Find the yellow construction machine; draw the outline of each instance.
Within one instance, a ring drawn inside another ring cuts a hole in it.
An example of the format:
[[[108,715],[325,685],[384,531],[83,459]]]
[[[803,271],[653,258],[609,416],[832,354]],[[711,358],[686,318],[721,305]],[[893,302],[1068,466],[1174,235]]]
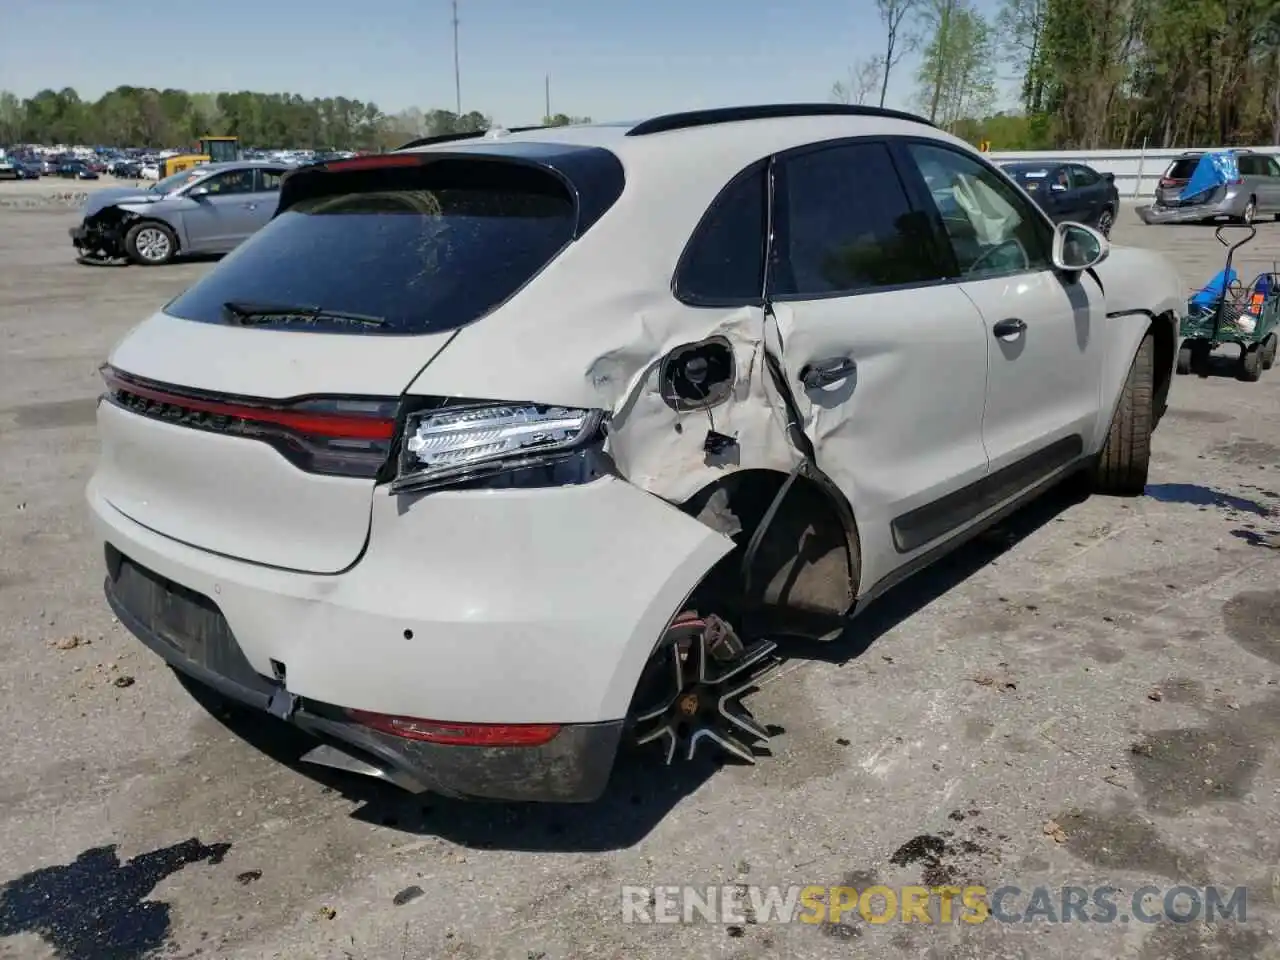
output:
[[[239,139],[234,136],[207,136],[200,139],[196,152],[168,157],[160,162],[160,178],[206,163],[232,161],[240,159]]]

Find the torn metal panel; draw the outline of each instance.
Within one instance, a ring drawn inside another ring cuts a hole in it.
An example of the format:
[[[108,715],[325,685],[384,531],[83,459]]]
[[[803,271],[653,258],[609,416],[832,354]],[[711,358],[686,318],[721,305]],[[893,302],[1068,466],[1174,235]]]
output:
[[[762,333],[763,311],[757,307],[744,307],[730,312],[706,311],[708,317],[720,316],[716,322],[695,333],[701,341],[719,337],[732,346],[735,378],[720,402],[689,410],[674,409],[664,396],[661,374],[662,359],[691,340],[687,311],[680,314],[681,323],[661,332],[648,326],[648,344],[635,342],[601,357],[588,371],[594,382],[618,382],[627,373],[627,384],[614,406],[609,431],[609,448],[620,474],[639,487],[671,501],[681,502],[728,473],[745,468],[765,468],[788,472],[800,458],[786,437],[784,408],[777,395],[764,364]],[[733,439],[733,443],[707,445],[709,433]],[[640,355],[646,362],[635,365]]]

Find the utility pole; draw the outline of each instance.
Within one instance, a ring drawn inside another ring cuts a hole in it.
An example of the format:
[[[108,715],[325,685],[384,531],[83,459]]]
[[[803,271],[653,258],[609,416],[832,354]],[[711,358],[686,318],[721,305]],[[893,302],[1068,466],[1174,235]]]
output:
[[[461,117],[460,71],[458,37],[458,29],[459,25],[457,0],[452,0],[453,53],[454,57],[455,79],[455,114]]]
[[[545,106],[544,109],[544,122],[549,122],[551,117],[550,82],[548,73],[544,77]]]

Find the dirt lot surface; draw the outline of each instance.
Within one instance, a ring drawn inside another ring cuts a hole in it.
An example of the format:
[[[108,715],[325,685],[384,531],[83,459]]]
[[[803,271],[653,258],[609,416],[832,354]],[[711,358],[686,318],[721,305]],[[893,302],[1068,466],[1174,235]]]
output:
[[[923,957],[935,960],[1053,957],[1161,960],[1276,958],[1280,906],[1280,368],[1249,385],[1228,377],[1178,377],[1156,444],[1149,495],[1132,501],[1058,499],[1033,508],[884,600],[835,645],[800,652],[750,702],[758,718],[781,727],[774,756],[754,766],[682,774],[626,765],[599,806],[564,810],[423,800],[288,765],[301,745],[274,727],[225,724],[199,707],[163,666],[115,623],[101,598],[102,548],[91,538],[82,492],[95,458],[96,367],[126,330],[211,267],[207,262],[156,269],[77,266],[66,235],[73,212],[37,205],[0,211],[0,706],[0,957],[466,958]],[[621,921],[623,884],[908,885],[1015,885],[1001,913],[1018,917],[1041,886],[1060,916],[1062,886],[1116,886],[1119,914],[1128,918],[1134,890],[1155,886],[1150,912],[1173,885],[1247,887],[1246,922],[1085,922],[869,923],[855,911],[836,924],[754,922],[627,925]],[[1190,282],[1209,278],[1221,263],[1211,229],[1141,226],[1127,213],[1116,239],[1169,251]],[[1251,251],[1253,267],[1280,257],[1280,224],[1264,224]]]

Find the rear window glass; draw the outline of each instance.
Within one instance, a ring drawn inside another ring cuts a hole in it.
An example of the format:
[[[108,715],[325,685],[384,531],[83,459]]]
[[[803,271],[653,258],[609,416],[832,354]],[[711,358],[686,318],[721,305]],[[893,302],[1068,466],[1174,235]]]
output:
[[[1190,179],[1198,165],[1200,157],[1191,157],[1189,158],[1181,158],[1174,161],[1166,175],[1170,179],[1186,180]]]
[[[453,329],[476,320],[505,301],[553,259],[573,238],[578,211],[565,186],[553,175],[534,168],[496,162],[443,160],[426,165],[314,175],[333,178],[324,195],[307,197],[280,214],[165,309],[171,316],[221,325],[238,321],[228,304],[251,308],[268,307],[280,317],[255,322],[255,326],[332,332],[418,334]],[[324,314],[350,314],[381,319],[381,325],[326,325]]]

